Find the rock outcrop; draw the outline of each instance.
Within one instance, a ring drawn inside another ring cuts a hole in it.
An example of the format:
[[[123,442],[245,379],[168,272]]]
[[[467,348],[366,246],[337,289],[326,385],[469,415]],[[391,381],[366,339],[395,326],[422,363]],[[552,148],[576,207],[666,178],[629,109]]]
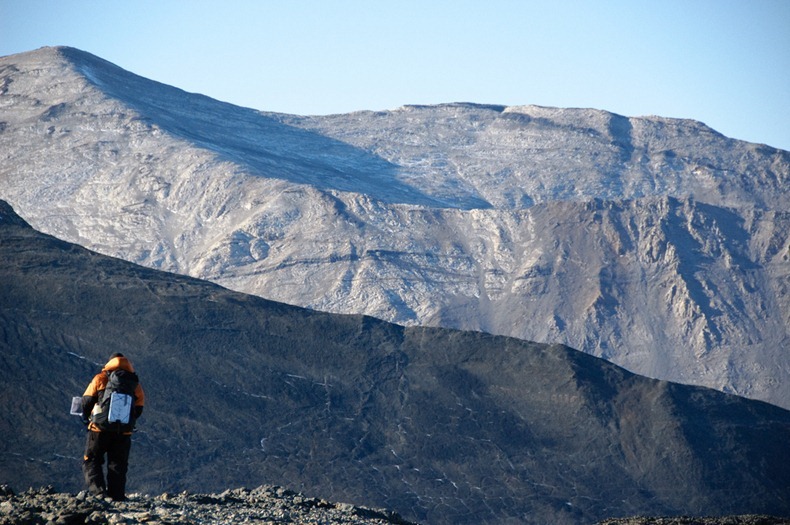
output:
[[[73,494],[56,492],[52,487],[33,489],[17,494],[7,485],[0,488],[0,525],[131,525],[135,524],[158,525],[228,525],[243,524],[272,525],[278,523],[294,523],[308,525],[411,525],[396,513],[346,504],[331,503],[321,499],[311,498],[277,486],[261,486],[251,490],[244,488],[230,489],[217,494],[166,493],[156,496],[132,494],[124,501],[114,501],[93,496],[84,492]]]

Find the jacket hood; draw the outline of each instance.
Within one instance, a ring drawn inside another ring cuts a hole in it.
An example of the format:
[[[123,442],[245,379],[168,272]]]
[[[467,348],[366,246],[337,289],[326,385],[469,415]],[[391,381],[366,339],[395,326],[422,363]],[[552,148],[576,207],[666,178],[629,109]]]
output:
[[[129,372],[134,372],[133,366],[129,360],[125,357],[112,357],[106,364],[103,369],[104,372],[120,369],[125,370]]]

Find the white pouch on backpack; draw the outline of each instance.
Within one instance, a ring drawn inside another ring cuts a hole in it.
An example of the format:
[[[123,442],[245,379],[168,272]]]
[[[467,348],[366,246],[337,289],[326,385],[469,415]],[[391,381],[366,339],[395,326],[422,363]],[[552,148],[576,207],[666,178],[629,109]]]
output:
[[[119,422],[123,424],[128,424],[130,419],[132,404],[132,396],[116,392],[111,393],[109,409],[108,422]]]

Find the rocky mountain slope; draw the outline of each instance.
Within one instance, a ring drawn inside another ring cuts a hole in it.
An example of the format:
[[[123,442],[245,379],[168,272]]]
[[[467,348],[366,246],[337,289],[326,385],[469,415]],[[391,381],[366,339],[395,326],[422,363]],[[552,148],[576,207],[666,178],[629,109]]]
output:
[[[0,481],[21,489],[53,483],[59,491],[76,492],[82,486],[79,469],[85,431],[77,418],[68,415],[69,397],[80,394],[111,353],[121,351],[132,359],[146,389],[147,407],[133,439],[129,492],[221,492],[231,487],[275,484],[322,499],[396,510],[407,520],[428,523],[589,523],[599,519],[637,515],[711,515],[757,513],[790,516],[790,412],[773,405],[715,391],[640,377],[608,362],[558,344],[550,346],[476,332],[394,325],[366,316],[337,315],[307,310],[231,291],[207,282],[133,265],[39,233],[2,203],[0,209],[0,428]]]
[[[790,334],[790,152],[729,139],[698,122],[660,118],[629,118],[597,110],[453,104],[321,117],[303,117],[258,112],[195,95],[136,76],[94,56],[71,48],[47,48],[0,59],[0,194],[40,230],[101,252],[151,267],[207,279],[233,289],[292,304],[338,313],[362,313],[406,325],[428,325],[475,330],[576,347],[648,376],[713,387],[790,408]]]

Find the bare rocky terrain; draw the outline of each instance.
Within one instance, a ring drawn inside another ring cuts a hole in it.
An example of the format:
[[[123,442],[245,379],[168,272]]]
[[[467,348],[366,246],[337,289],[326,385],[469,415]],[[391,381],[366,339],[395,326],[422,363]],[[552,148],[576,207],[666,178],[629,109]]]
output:
[[[597,110],[457,104],[404,107],[389,111],[315,117],[274,114],[234,106],[144,79],[92,55],[72,48],[46,48],[0,59],[0,195],[38,229],[105,254],[155,268],[206,279],[238,291],[321,311],[368,315],[407,326],[422,325],[464,329],[574,347],[650,377],[706,386],[790,408],[790,292],[790,152],[730,139],[698,122],[657,117],[626,117]]]
[[[771,516],[757,515],[744,515],[740,516],[700,517],[640,517],[606,520],[602,521],[599,525],[784,525],[790,523],[790,518],[783,518]]]
[[[202,280],[154,270],[93,252],[34,230],[5,203],[0,202],[0,431],[0,481],[21,489],[52,485],[58,493],[78,493],[82,486],[80,467],[85,429],[68,411],[70,396],[79,395],[110,354],[119,351],[131,358],[146,390],[146,409],[134,435],[128,489],[139,494],[223,494],[229,487],[275,485],[316,498],[396,511],[407,520],[429,524],[544,523],[575,525],[616,517],[740,514],[790,515],[790,412],[773,405],[711,390],[642,377],[610,363],[562,345],[547,345],[483,333],[426,327],[403,327],[365,316],[329,314],[241,294]]]
[[[310,498],[278,486],[261,486],[251,490],[244,488],[229,489],[217,494],[164,493],[157,496],[131,494],[126,501],[119,502],[102,499],[83,492],[72,494],[55,492],[51,487],[31,489],[17,495],[8,485],[0,489],[0,525],[81,525],[120,524],[175,525],[225,525],[254,523],[261,525],[272,525],[278,523],[291,523],[309,525],[410,525],[395,513],[344,504],[336,504],[315,498]]]
[[[217,494],[164,493],[158,496],[132,494],[125,502],[113,502],[94,497],[82,492],[75,494],[57,493],[50,487],[29,490],[17,495],[7,485],[0,488],[0,525],[42,525],[51,523],[57,525],[123,524],[170,525],[223,525],[252,523],[264,525],[283,523],[333,525],[410,525],[394,512],[329,502],[309,497],[275,486],[262,486],[251,490],[244,488],[230,489]],[[604,520],[597,525],[785,525],[790,523],[790,518],[754,515],[717,517],[678,517],[628,518]]]

